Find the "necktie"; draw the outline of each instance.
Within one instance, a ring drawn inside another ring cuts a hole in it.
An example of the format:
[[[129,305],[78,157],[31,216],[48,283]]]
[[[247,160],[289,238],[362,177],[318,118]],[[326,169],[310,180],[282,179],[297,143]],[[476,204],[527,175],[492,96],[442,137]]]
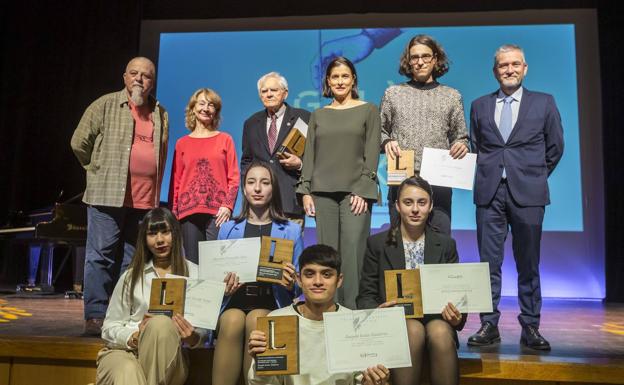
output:
[[[277,138],[277,134],[276,115],[272,113],[271,117],[271,121],[268,133],[268,143],[270,152],[273,153]]]
[[[514,100],[512,96],[508,96],[504,98],[504,103],[501,114],[499,125],[499,130],[504,141],[506,143],[508,139],[512,130],[512,113],[511,104]],[[502,178],[506,180],[506,171],[507,170],[503,169]]]
[[[499,124],[499,130],[504,141],[507,142],[508,139],[512,130],[512,113],[511,104],[514,100],[512,96],[508,96],[504,98],[504,104],[503,106]]]

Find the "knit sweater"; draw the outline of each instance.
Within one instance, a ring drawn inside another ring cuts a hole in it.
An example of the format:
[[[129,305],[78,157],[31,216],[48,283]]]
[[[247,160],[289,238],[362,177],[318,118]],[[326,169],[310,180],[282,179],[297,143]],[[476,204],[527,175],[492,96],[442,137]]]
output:
[[[176,144],[171,174],[169,201],[173,212],[179,220],[193,214],[201,213],[215,215],[222,206],[233,210],[239,186],[239,172],[236,153],[232,137],[226,133],[220,131],[217,135],[205,138],[197,138],[189,136],[185,136],[179,139]]]
[[[367,102],[353,107],[342,109],[338,109],[326,107],[315,110],[312,114],[308,126],[308,131],[303,159],[303,167],[297,193],[302,194],[329,192],[344,192],[353,193],[365,199],[377,199],[378,192],[376,171],[378,166],[380,129],[379,109],[373,104]]]
[[[435,82],[423,85],[410,80],[410,82],[389,87],[385,92],[381,102],[381,136],[382,148],[390,140],[397,140],[401,149],[414,150],[415,171],[420,172],[423,148],[428,147],[443,149],[449,149],[456,141],[468,145],[468,135],[465,122],[462,98],[458,90]]]

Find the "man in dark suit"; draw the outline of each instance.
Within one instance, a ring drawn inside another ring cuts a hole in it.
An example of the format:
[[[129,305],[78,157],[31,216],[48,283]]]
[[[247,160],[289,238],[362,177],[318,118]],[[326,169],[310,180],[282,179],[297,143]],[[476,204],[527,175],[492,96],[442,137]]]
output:
[[[265,109],[255,113],[245,121],[242,140],[241,176],[245,174],[247,167],[254,161],[264,161],[272,167],[280,186],[283,210],[288,218],[304,226],[304,212],[297,200],[295,192],[295,184],[299,178],[302,165],[301,159],[293,154],[289,154],[283,159],[278,158],[276,151],[295,124],[299,117],[307,124],[310,117],[310,112],[289,106],[285,101],[288,95],[288,85],[286,79],[277,72],[271,72],[258,79],[258,92]]]
[[[475,346],[488,345],[501,340],[497,326],[500,317],[499,306],[501,287],[501,269],[504,251],[504,243],[510,226],[513,240],[512,246],[518,273],[518,294],[521,312],[518,319],[522,327],[520,343],[533,349],[550,350],[550,344],[539,332],[541,301],[539,269],[541,232],[545,205],[550,203],[547,178],[553,172],[563,153],[563,133],[560,116],[552,95],[528,90],[521,85],[528,69],[522,49],[515,45],[503,45],[495,53],[494,74],[500,85],[500,89],[473,102],[471,108],[471,138],[474,151],[478,154],[474,196],[476,211],[478,245],[481,261],[489,263],[492,289],[493,312],[481,314],[481,329],[468,339],[468,345]]]

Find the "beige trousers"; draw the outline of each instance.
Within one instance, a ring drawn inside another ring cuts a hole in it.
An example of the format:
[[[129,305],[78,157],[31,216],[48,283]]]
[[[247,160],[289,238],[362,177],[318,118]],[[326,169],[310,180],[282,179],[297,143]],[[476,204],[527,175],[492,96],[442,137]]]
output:
[[[104,348],[98,353],[97,362],[96,385],[103,385],[183,385],[188,375],[188,364],[182,352],[179,335],[171,319],[165,316],[159,315],[149,321],[144,331],[140,334],[137,352],[124,350]]]

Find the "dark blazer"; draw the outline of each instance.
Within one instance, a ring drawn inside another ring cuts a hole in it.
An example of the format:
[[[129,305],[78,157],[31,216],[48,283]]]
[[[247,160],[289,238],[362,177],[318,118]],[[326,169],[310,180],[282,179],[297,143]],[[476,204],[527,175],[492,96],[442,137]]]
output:
[[[299,177],[300,172],[296,170],[287,170],[282,167],[275,152],[281,144],[299,117],[308,124],[310,116],[310,112],[302,109],[294,108],[286,104],[286,109],[279,132],[275,148],[271,154],[269,151],[267,129],[267,114],[266,110],[262,110],[255,113],[245,121],[243,130],[242,143],[241,172],[241,178],[243,177],[246,170],[250,163],[255,160],[266,162],[272,167],[280,186],[283,209],[285,213],[290,214],[303,215],[304,211],[297,201],[297,197],[295,193],[295,185]],[[244,186],[243,182],[240,186]]]
[[[389,270],[405,269],[405,257],[402,238],[399,230],[397,234],[397,243],[395,247],[386,244],[389,229],[369,237],[367,241],[367,247],[360,279],[359,292],[356,302],[358,309],[375,308],[386,301],[385,282],[384,271]],[[424,264],[458,263],[459,259],[455,241],[447,235],[438,232],[428,226],[425,233]],[[435,319],[442,319],[441,315],[426,315],[424,320]],[[461,323],[455,329],[462,330],[467,317],[464,315]]]
[[[477,152],[477,165],[474,192],[474,203],[478,205],[488,205],[493,198],[501,179],[504,167],[506,174],[508,187],[514,199],[522,206],[544,206],[550,203],[547,179],[563,155],[564,144],[561,118],[552,95],[528,90],[524,87],[517,120],[506,143],[503,140],[494,118],[497,91],[477,99],[471,104],[470,123],[471,139],[473,152]]]

